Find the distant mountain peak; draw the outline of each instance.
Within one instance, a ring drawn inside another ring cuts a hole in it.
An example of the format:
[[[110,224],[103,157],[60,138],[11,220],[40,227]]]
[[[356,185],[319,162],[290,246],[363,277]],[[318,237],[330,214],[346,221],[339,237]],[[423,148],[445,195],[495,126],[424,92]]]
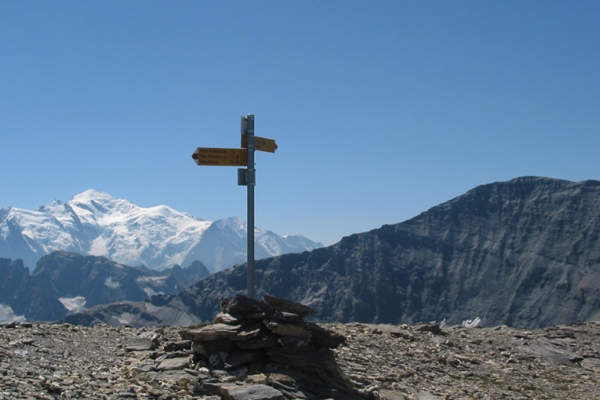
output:
[[[119,204],[126,204],[133,205],[133,204],[124,199],[120,199],[116,198],[105,192],[100,191],[91,189],[75,195],[67,202],[70,204],[91,204],[95,203],[105,205],[103,206],[113,207]]]
[[[107,193],[99,190],[93,189],[89,189],[73,196],[71,200],[87,199],[89,198],[98,199],[103,198],[114,199],[114,197]]]
[[[128,213],[139,207],[126,200],[116,198],[107,193],[91,189],[75,195],[66,203],[74,209],[80,209],[79,213],[87,214],[89,211],[97,216],[107,214],[124,213]]]
[[[32,270],[41,257],[56,250],[106,257],[118,263],[129,265],[145,265],[152,269],[161,269],[178,265],[187,265],[196,260],[200,260],[213,272],[244,261],[246,257],[246,222],[238,217],[231,217],[214,222],[202,220],[164,205],[145,208],[98,190],[91,189],[75,195],[67,203],[57,200],[34,211],[12,208],[4,209],[0,215],[0,256],[15,259],[21,258]],[[290,240],[267,231],[255,229],[256,246],[255,253],[257,258],[317,248],[323,246],[306,238],[302,241]]]

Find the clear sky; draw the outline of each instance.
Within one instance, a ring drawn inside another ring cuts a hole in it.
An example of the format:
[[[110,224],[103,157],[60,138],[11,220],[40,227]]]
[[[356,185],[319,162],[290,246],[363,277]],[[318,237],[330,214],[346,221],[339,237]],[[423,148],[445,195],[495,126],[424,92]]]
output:
[[[164,204],[209,221],[236,215],[246,219],[246,187],[237,185],[237,167],[198,167],[190,157],[196,147],[240,147],[240,116],[255,113],[256,135],[277,140],[276,154],[257,152],[256,226],[280,234],[298,233],[330,245],[344,236],[403,221],[479,185],[529,175],[573,180],[600,179],[600,1],[330,1],[36,1],[2,0],[0,6],[0,205],[31,209],[58,199],[64,201],[92,187],[144,207]]]

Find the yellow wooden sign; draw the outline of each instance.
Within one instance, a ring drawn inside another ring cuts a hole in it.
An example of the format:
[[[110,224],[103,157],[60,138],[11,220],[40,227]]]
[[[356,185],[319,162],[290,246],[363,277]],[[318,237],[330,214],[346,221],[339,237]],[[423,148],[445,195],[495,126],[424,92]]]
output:
[[[273,153],[276,151],[277,147],[275,140],[271,139],[254,136],[255,150],[269,152]],[[242,135],[242,143],[240,147],[247,148],[247,139],[246,135]]]
[[[196,161],[197,165],[232,166],[247,166],[247,149],[223,148],[202,148],[198,147],[191,157]]]

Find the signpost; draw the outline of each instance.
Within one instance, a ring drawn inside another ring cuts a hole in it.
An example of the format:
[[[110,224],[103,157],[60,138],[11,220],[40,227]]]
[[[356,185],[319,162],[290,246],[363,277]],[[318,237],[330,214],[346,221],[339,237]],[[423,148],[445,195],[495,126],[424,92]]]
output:
[[[243,166],[247,164],[247,152],[245,149],[227,148],[197,148],[192,157],[198,165],[231,166]]]
[[[275,140],[255,136],[254,139],[255,150],[269,152],[273,153],[276,151],[277,147]],[[247,136],[242,133],[241,148],[247,148]]]
[[[254,158],[255,150],[274,153],[277,148],[276,140],[264,138],[254,136],[254,114],[249,114],[241,119],[241,148],[197,148],[192,157],[199,166],[246,166],[246,170],[242,168],[238,169],[238,185],[247,186],[247,290],[247,296],[254,299],[254,187],[256,183],[256,174]]]

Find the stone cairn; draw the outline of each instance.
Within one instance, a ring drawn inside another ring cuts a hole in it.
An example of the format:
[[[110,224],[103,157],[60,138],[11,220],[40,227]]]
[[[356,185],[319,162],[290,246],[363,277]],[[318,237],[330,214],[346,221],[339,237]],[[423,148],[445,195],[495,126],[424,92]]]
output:
[[[345,337],[325,329],[304,319],[317,311],[299,303],[267,295],[260,301],[241,295],[236,295],[232,300],[219,299],[221,311],[215,318],[214,323],[185,329],[179,332],[182,339],[190,342],[199,379],[196,391],[209,395],[216,395],[228,399],[314,399],[318,398],[357,399],[368,397],[354,388],[352,383],[338,367],[332,349],[345,342]]]

